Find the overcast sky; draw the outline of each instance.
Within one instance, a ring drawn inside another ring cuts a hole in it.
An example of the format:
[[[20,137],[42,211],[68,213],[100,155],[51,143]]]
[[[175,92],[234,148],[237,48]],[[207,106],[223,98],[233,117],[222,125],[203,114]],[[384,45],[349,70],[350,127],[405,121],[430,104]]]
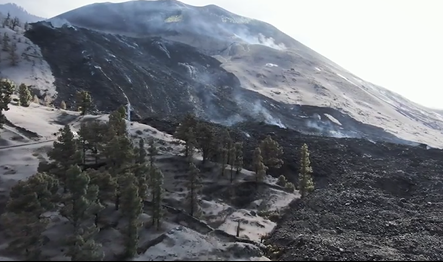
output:
[[[443,0],[183,0],[182,2],[195,5],[215,4],[237,14],[265,21],[271,24],[362,78],[397,92],[414,101],[430,107],[443,108],[443,64]],[[123,2],[125,1],[63,0],[0,0],[0,3],[13,2],[24,7],[29,13],[48,18],[80,6],[96,2]]]

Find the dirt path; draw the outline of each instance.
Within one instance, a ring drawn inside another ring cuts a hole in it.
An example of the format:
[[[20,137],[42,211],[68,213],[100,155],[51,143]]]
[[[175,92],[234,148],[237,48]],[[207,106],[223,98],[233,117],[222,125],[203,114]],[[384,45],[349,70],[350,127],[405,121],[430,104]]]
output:
[[[9,149],[13,148],[26,147],[26,146],[40,144],[51,143],[57,139],[49,139],[51,140],[40,141],[28,143],[26,143],[18,145],[14,145],[10,146],[0,147],[0,151]]]

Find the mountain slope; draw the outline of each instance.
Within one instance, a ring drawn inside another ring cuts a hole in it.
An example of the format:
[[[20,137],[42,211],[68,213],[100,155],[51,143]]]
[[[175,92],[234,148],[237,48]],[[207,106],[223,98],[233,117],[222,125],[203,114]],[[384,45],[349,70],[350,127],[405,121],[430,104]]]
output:
[[[149,64],[151,60],[141,54],[152,49],[143,43],[149,38],[160,36],[163,43],[181,42],[197,48],[187,58],[175,60],[166,56],[156,58],[156,65],[165,64],[164,72],[169,75],[167,68],[172,68],[171,75],[184,77],[178,68],[188,69],[188,87],[193,89],[195,85],[208,80],[207,68],[202,65],[194,66],[196,56],[209,55],[220,61],[223,74],[233,73],[231,81],[222,80],[214,85],[214,76],[210,74],[211,89],[209,98],[199,95],[195,106],[197,113],[215,121],[230,118],[224,123],[230,123],[250,117],[264,119],[278,125],[298,129],[307,127],[332,135],[361,137],[365,135],[381,137],[365,129],[368,125],[380,128],[400,138],[440,146],[443,127],[442,116],[385,89],[362,80],[268,24],[236,15],[216,6],[195,7],[176,1],[132,1],[119,4],[103,3],[85,6],[60,15],[48,21],[55,25],[69,24],[77,27],[92,29],[96,32],[77,29],[53,28],[62,39],[61,34],[75,42],[80,33],[98,36],[82,44],[85,48],[105,39],[115,37],[125,42],[116,47],[121,52],[116,56],[118,60],[126,59],[126,55],[131,49],[134,54],[129,63],[113,65],[106,61],[103,50],[122,41],[108,41],[109,45],[99,42],[101,52],[91,54],[95,62],[113,82],[123,81],[113,78],[112,74],[124,75],[133,72],[150,79],[150,87],[157,85],[164,86],[159,77],[152,77],[139,66]],[[74,66],[84,71],[82,85],[88,86],[99,85],[89,71],[91,64],[72,58],[66,66],[64,60],[58,61],[47,52],[42,53],[55,72],[60,67]],[[38,35],[44,26],[36,26],[28,36],[43,49],[56,52],[68,43],[53,44]],[[141,98],[146,79],[134,86],[126,95]],[[221,92],[224,86],[229,86],[225,98],[216,103],[212,102],[212,93]],[[189,106],[179,112],[170,107],[171,101],[181,101],[178,95],[167,103],[170,110],[160,109],[168,114],[177,114],[190,110]],[[100,109],[108,109],[100,105],[108,103],[104,96],[108,91],[103,91],[95,97]],[[321,109],[316,114],[300,112],[304,105],[314,106]],[[66,87],[67,76],[59,76],[56,85],[58,89]],[[131,102],[139,112],[147,109],[147,105],[141,106],[142,102]],[[207,106],[219,111],[218,118],[212,118]],[[171,92],[185,92],[182,86],[177,89],[164,90],[169,98]],[[339,118],[353,118],[352,124],[334,121]],[[178,45],[174,43],[165,48],[170,52]],[[112,36],[107,34],[119,34],[127,37]],[[333,111],[332,118],[324,114]],[[304,117],[309,117],[305,122],[300,120]],[[152,105],[153,110],[159,105]],[[152,104],[152,100],[144,103]]]
[[[27,12],[25,9],[13,3],[7,3],[5,4],[0,4],[0,13],[4,14],[5,16],[8,12],[12,17],[18,17],[21,22],[26,22],[30,23],[44,20],[44,18],[36,16]]]
[[[327,135],[364,137],[374,140],[384,139],[394,142],[405,142],[379,128],[373,126],[362,124],[335,109],[304,106],[296,106],[279,102],[259,93],[241,87],[237,77],[223,69],[220,62],[212,57],[200,53],[191,46],[156,37],[136,38],[101,33],[85,29],[68,27],[54,28],[46,23],[38,23],[25,35],[41,48],[42,55],[52,68],[58,93],[58,102],[67,100],[69,108],[75,108],[75,92],[81,88],[91,92],[98,111],[112,111],[129,100],[134,109],[136,117],[143,118],[153,116],[167,118],[174,118],[193,111],[200,118],[227,125],[231,125],[246,120],[264,121],[271,124],[292,128],[312,133]],[[322,115],[325,120],[321,121]],[[346,125],[346,129],[342,125]]]

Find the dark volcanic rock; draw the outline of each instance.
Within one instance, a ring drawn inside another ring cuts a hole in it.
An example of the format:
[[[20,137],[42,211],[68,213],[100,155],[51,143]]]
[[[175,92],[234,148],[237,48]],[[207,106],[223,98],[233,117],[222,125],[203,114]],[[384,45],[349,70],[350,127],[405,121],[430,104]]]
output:
[[[50,65],[56,80],[55,84],[59,93],[58,99],[72,102],[76,91],[82,89],[90,92],[99,110],[108,111],[116,109],[120,104],[127,104],[128,98],[138,114],[146,117],[153,113],[159,116],[178,115],[189,112],[195,112],[204,117],[214,119],[228,115],[235,115],[239,111],[236,105],[230,98],[235,90],[239,88],[239,81],[233,74],[226,71],[220,67],[220,62],[213,58],[200,53],[193,47],[183,44],[163,40],[157,37],[143,38],[130,38],[116,35],[99,33],[90,30],[65,27],[57,29],[46,23],[33,24],[33,29],[26,32],[26,36],[41,47],[43,56]]]
[[[291,203],[289,210],[282,218],[266,243],[282,248],[282,253],[274,259],[283,260],[339,260],[344,261],[357,260],[361,261],[398,260],[443,260],[443,234],[443,151],[441,150],[387,143],[373,143],[362,139],[334,138],[307,136],[297,132],[268,125],[253,123],[245,123],[230,130],[232,136],[244,142],[245,165],[250,166],[252,158],[252,150],[268,133],[284,147],[284,166],[279,170],[270,170],[274,177],[283,174],[296,184],[300,158],[299,149],[303,143],[307,143],[310,149],[313,174],[316,190],[304,200],[297,200]],[[159,129],[173,130],[175,125],[157,121],[150,122]]]
[[[285,260],[442,260],[443,236],[443,178],[443,151],[385,143],[373,143],[359,139],[342,139],[310,137],[271,127],[265,128],[251,125],[247,128],[243,128],[251,137],[246,146],[246,154],[266,133],[272,133],[274,138],[282,145],[285,151],[285,164],[281,171],[292,181],[297,182],[299,150],[302,143],[307,143],[310,149],[316,190],[304,200],[292,203],[289,210],[266,242],[284,249],[278,259]]]

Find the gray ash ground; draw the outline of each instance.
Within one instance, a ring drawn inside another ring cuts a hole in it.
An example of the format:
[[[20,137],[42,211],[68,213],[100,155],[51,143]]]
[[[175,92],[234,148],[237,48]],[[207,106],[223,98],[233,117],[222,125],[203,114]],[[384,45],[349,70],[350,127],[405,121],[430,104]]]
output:
[[[282,250],[271,258],[277,260],[367,260],[443,260],[443,151],[389,143],[374,143],[361,139],[342,139],[302,135],[294,131],[257,123],[247,123],[233,129],[232,135],[245,142],[245,159],[246,165],[250,164],[252,150],[262,138],[269,134],[283,146],[285,152],[284,165],[280,170],[270,170],[273,175],[285,174],[290,181],[297,182],[299,163],[299,148],[303,143],[307,143],[311,152],[311,159],[316,190],[304,200],[294,201],[266,242]],[[172,123],[150,120],[151,124],[158,128],[169,132],[174,129]]]

